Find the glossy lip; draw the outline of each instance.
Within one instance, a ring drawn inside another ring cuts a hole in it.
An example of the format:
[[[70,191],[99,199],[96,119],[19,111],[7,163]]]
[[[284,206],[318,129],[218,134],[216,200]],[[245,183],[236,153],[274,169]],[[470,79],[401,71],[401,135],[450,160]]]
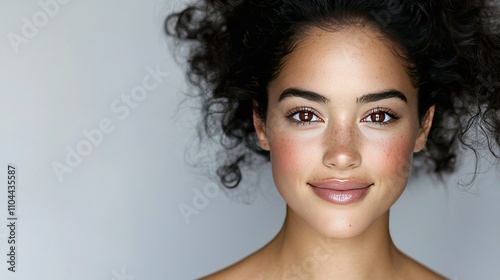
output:
[[[336,204],[344,205],[353,203],[359,201],[365,197],[369,189],[373,184],[368,183],[351,179],[333,179],[317,182],[312,182],[307,184],[312,188],[313,192],[321,198],[329,202]]]

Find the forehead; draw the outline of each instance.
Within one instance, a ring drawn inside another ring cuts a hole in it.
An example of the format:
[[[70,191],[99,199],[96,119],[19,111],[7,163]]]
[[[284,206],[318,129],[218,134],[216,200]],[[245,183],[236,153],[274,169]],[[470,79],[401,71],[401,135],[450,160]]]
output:
[[[382,38],[373,28],[365,27],[350,27],[339,30],[332,31],[316,28],[309,29],[299,38],[295,47],[291,53],[285,57],[282,67],[276,79],[270,83],[270,94],[275,90],[283,90],[287,87],[295,86],[318,92],[326,93],[340,91],[346,93],[350,92],[355,95],[359,95],[376,90],[384,90],[388,88],[395,88],[407,93],[416,91],[404,65],[395,52],[396,48],[387,40]]]

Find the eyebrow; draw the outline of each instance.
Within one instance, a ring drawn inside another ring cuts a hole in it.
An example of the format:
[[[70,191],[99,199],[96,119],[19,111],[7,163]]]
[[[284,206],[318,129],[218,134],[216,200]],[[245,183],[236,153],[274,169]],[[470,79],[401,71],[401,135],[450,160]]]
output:
[[[328,103],[331,101],[326,97],[324,96],[314,92],[301,90],[296,88],[289,88],[285,90],[280,94],[278,101],[281,101],[287,98],[292,97],[300,97],[311,101],[323,103]]]
[[[389,91],[384,91],[376,93],[372,93],[364,95],[358,98],[357,98],[356,102],[359,103],[364,103],[375,102],[380,100],[392,98],[396,98],[400,99],[406,103],[408,102],[406,96],[401,92],[397,90],[387,90]]]
[[[281,101],[287,98],[292,97],[298,97],[306,99],[311,101],[323,103],[329,103],[330,99],[320,94],[314,92],[302,90],[295,88],[288,88],[281,93],[279,97],[278,101]],[[407,98],[402,92],[397,90],[392,89],[385,91],[379,92],[366,94],[356,99],[356,103],[367,103],[374,102],[385,99],[393,98],[397,98],[407,103]]]

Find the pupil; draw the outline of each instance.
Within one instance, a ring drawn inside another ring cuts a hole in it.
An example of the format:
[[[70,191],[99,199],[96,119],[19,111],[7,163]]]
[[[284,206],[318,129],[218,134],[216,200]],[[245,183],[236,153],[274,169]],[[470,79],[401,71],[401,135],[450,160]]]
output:
[[[309,121],[310,119],[310,113],[308,112],[302,112],[300,117],[302,117],[300,118],[304,121]]]

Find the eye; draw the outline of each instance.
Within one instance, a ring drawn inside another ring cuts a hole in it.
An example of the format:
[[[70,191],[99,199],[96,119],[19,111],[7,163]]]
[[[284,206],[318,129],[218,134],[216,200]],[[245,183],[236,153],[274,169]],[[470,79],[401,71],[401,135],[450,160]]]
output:
[[[391,120],[392,119],[387,113],[381,112],[377,112],[375,113],[371,113],[371,114],[367,116],[366,120],[372,122],[387,122]]]
[[[322,118],[318,117],[314,110],[310,108],[300,108],[294,110],[287,115],[287,119],[288,117],[289,119],[297,124],[308,125],[314,122],[322,122]]]
[[[395,121],[399,118],[396,113],[395,113],[388,109],[382,108],[376,108],[369,112],[367,116],[360,121],[364,122],[368,122],[373,123],[377,125],[386,125]]]

